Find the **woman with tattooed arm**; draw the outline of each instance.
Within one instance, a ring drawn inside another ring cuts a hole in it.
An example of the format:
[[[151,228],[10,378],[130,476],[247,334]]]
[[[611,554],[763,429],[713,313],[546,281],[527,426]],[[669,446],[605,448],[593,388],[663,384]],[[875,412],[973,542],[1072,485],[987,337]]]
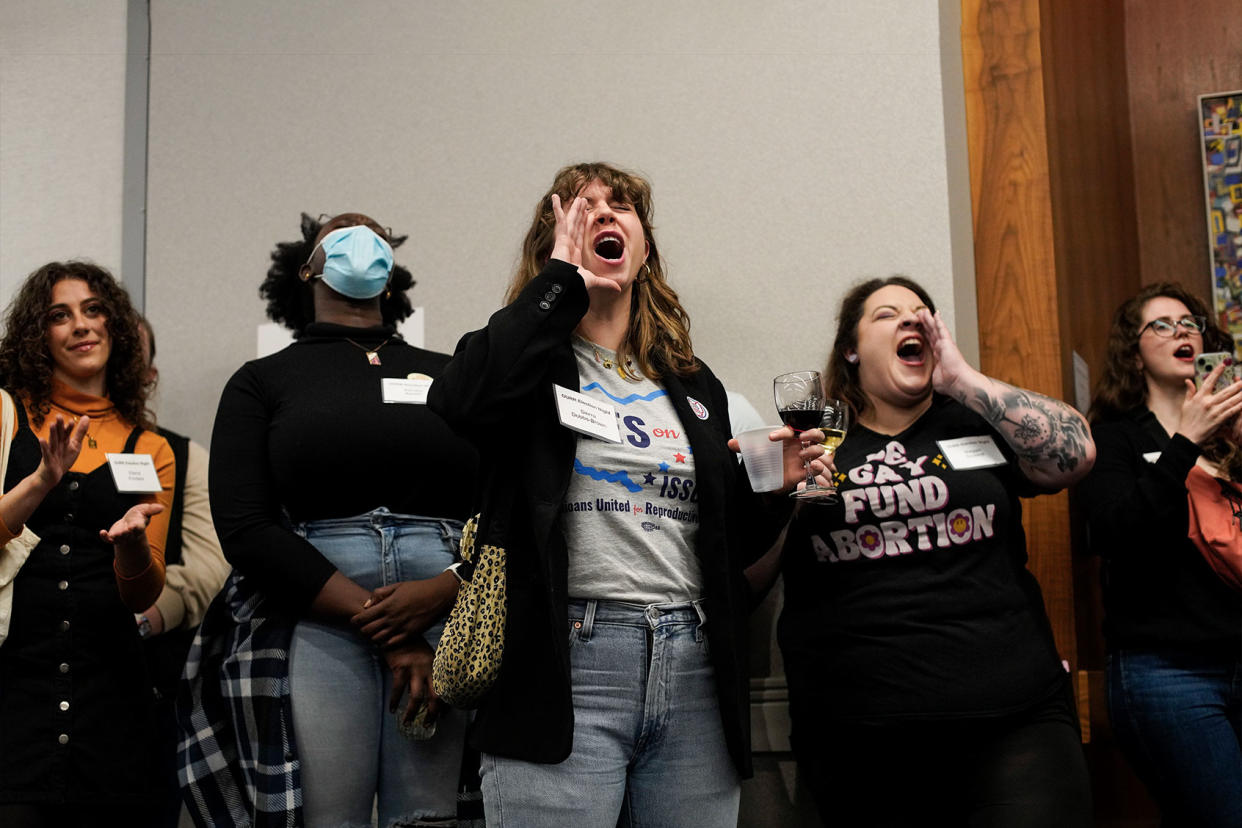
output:
[[[827,374],[828,395],[848,400],[856,422],[835,454],[840,502],[801,508],[790,527],[782,558],[786,599],[778,630],[789,682],[794,751],[826,822],[837,825],[1089,826],[1090,795],[1068,675],[1057,654],[1037,583],[1025,566],[1027,558],[1018,498],[1061,489],[1087,473],[1095,456],[1085,419],[1065,403],[988,378],[967,364],[922,286],[896,275],[859,284],[844,297]]]

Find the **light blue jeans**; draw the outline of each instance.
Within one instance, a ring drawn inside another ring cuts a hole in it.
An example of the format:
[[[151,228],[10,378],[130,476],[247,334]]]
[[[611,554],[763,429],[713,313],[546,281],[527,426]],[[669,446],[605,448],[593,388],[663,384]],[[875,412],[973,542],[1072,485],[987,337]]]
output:
[[[393,678],[381,655],[356,632],[304,619],[295,626],[290,652],[290,684],[294,730],[301,766],[305,823],[307,827],[371,826],[373,803],[378,810],[380,828],[397,824],[427,825],[453,824],[467,713],[442,708],[435,735],[425,742],[408,739],[399,732],[395,716],[388,712]],[[425,579],[439,575],[451,562],[461,531],[460,521],[393,514],[382,508],[356,517],[309,522],[294,527],[347,577],[369,590],[399,581]],[[423,635],[433,647],[437,644],[444,622],[437,623]]]
[[[704,627],[707,619],[704,602],[642,606],[617,602],[570,600],[568,633],[574,710],[574,728],[572,753],[562,764],[537,764],[484,753],[480,769],[488,828],[541,828],[545,826],[670,828],[736,826],[741,783],[726,745]]]

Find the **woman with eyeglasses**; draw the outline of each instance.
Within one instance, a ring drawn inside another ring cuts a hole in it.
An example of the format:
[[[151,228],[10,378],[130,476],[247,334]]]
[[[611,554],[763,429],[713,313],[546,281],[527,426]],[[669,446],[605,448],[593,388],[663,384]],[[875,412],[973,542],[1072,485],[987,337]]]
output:
[[[204,621],[199,639],[208,641],[189,661],[196,708],[183,717],[182,779],[204,825],[251,824],[251,809],[274,817],[277,823],[316,826],[370,825],[374,806],[381,825],[450,823],[454,818],[466,720],[464,712],[441,708],[429,681],[432,655],[459,582],[452,568],[473,489],[476,453],[423,403],[427,387],[449,358],[403,342],[394,325],[413,312],[405,291],[414,284],[408,271],[393,264],[393,248],[405,241],[363,214],[345,213],[320,222],[303,215],[301,240],[277,245],[261,294],[268,300],[267,316],[294,330],[295,342],[281,352],[244,364],[223,390],[213,432],[209,480],[213,518],[226,556],[236,572]],[[234,704],[212,705],[233,695],[257,712],[236,719]],[[254,741],[231,754],[219,745],[238,733]]]
[[[1226,365],[1219,366],[1195,389],[1195,358],[1205,351],[1233,351],[1232,340],[1212,323],[1202,302],[1175,282],[1150,285],[1117,309],[1109,336],[1105,369],[1089,410],[1098,458],[1084,485],[1093,551],[1102,556],[1108,667],[1108,700],[1113,729],[1125,754],[1160,803],[1168,825],[1242,826],[1242,596],[1217,577],[1188,536],[1187,477],[1196,463],[1215,475],[1236,449],[1242,405],[1242,381],[1215,390]]]

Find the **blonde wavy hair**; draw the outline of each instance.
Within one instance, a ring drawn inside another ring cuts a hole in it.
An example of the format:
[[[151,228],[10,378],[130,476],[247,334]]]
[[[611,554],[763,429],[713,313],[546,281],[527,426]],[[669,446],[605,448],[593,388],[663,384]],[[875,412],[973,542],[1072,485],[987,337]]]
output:
[[[558,171],[552,185],[536,206],[532,224],[523,242],[520,262],[507,291],[505,302],[511,304],[547,263],[554,245],[555,221],[551,198],[555,193],[566,206],[586,187],[596,180],[611,190],[614,197],[631,205],[640,220],[650,250],[632,291],[630,322],[626,337],[618,351],[618,360],[632,357],[645,377],[657,379],[665,373],[683,376],[696,372],[699,367],[694,357],[689,332],[689,319],[676,293],[667,282],[653,233],[651,188],[649,182],[640,176],[604,163],[595,162],[570,165]]]

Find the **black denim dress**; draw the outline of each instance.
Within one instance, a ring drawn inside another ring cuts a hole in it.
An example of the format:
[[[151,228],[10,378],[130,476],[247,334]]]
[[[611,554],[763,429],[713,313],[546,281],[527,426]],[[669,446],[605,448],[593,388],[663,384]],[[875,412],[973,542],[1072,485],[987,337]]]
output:
[[[152,781],[152,693],[132,612],[121,601],[113,569],[114,548],[98,536],[143,496],[118,492],[107,464],[89,473],[68,472],[26,523],[41,539],[15,580],[9,637],[0,648],[0,802],[120,805],[141,802]],[[6,491],[38,468],[41,456],[37,437],[28,426],[24,407],[17,403],[19,427],[12,443],[5,485]],[[123,451],[132,453],[141,429],[132,429]]]

